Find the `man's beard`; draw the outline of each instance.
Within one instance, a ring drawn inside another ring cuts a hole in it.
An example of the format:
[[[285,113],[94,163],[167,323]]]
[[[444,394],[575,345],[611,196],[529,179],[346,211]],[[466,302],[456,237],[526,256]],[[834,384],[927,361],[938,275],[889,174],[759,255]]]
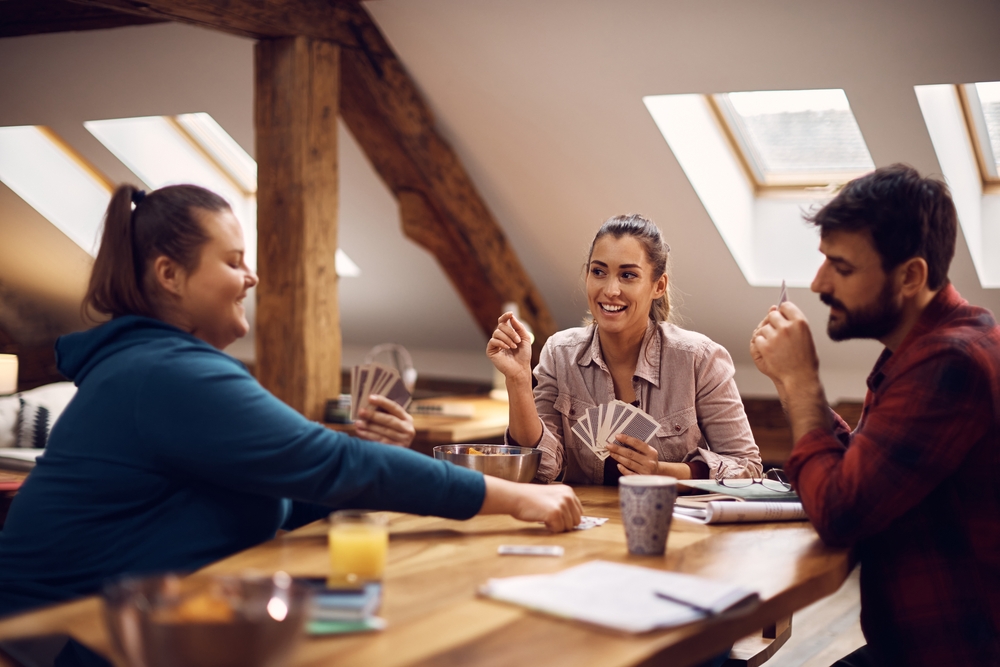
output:
[[[842,303],[827,294],[820,294],[820,299],[825,305],[838,307],[843,318],[839,323],[834,322],[832,310],[828,324],[828,336],[835,341],[859,338],[882,339],[898,327],[902,319],[902,307],[896,304],[892,281],[886,278],[883,288],[873,304],[853,311],[846,309]]]

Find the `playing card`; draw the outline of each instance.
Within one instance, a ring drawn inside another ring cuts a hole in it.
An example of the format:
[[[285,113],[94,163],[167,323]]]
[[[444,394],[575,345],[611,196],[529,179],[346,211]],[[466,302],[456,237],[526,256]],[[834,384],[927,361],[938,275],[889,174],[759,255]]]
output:
[[[366,390],[368,385],[368,378],[370,374],[370,367],[366,366],[362,366],[358,368],[358,380],[357,393],[352,395],[352,418],[357,419],[358,411],[368,404],[367,398],[368,394]]]
[[[609,441],[613,440],[619,434],[627,435],[649,443],[653,436],[659,428],[659,423],[643,411],[633,406],[628,406],[629,410],[628,415],[628,420],[622,425],[614,430],[609,438]]]
[[[380,372],[377,386],[373,385],[371,393],[385,396],[385,392],[395,380],[400,378],[398,371],[396,369],[378,364],[373,364]]]
[[[565,549],[561,546],[555,545],[499,545],[497,553],[500,555],[542,556],[551,556],[558,557],[563,555]]]
[[[590,439],[589,418],[585,413],[584,417],[577,421],[571,428],[572,432],[589,448],[593,450],[594,444]]]
[[[782,282],[778,303],[779,306],[788,300],[785,279]]]
[[[354,366],[351,368],[350,379],[350,387],[349,392],[352,397],[350,405],[350,418],[352,421],[356,419],[357,407],[357,401],[352,398],[358,396],[358,376],[359,370],[358,366]]]
[[[608,521],[608,518],[595,517],[589,516],[582,516],[579,524],[573,528],[576,530],[587,530],[602,525]]]
[[[660,426],[658,422],[640,409],[630,404],[617,400],[590,408],[571,428],[574,435],[590,449],[600,461],[605,461],[610,455],[606,445],[614,440],[617,435],[622,434],[634,437],[645,442],[650,442]]]
[[[369,404],[369,397],[374,394],[386,397],[407,409],[412,402],[412,398],[396,369],[375,363],[351,368],[351,420],[357,420],[358,412]]]
[[[573,431],[581,440],[595,455],[600,461],[606,459],[610,454],[603,445],[598,446],[592,438],[594,437],[589,422],[589,417],[586,415],[572,427]]]
[[[407,409],[412,401],[412,397],[401,377],[397,377],[392,384],[388,387],[383,395],[403,407],[404,410]]]
[[[609,405],[609,409],[610,417],[605,428],[605,442],[613,441],[615,435],[622,432],[621,429],[633,416],[634,407],[621,401],[616,401]]]
[[[597,435],[600,424],[601,416],[601,405],[588,409],[586,413],[588,418],[588,425],[590,432],[590,436],[589,440],[592,444],[592,448],[597,446],[598,439]]]

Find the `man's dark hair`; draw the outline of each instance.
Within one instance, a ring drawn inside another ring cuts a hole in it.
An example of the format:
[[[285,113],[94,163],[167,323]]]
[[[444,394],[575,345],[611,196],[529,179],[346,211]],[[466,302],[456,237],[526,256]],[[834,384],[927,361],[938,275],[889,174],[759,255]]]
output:
[[[928,264],[928,288],[937,290],[946,285],[949,266],[954,255],[957,230],[957,214],[947,186],[941,181],[923,177],[913,168],[901,163],[882,168],[847,183],[832,201],[805,220],[819,226],[822,236],[832,231],[868,231],[881,258],[883,270],[887,272],[914,257],[922,257]]]

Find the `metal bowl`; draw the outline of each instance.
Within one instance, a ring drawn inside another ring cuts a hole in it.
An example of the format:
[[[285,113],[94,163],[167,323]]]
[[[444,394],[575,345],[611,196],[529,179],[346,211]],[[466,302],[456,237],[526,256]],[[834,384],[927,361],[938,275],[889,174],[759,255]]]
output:
[[[120,654],[131,667],[278,667],[284,664],[303,633],[311,602],[311,590],[280,571],[272,577],[196,575],[184,578],[171,574],[141,578],[125,578],[107,585],[103,592],[106,621],[114,643]]]
[[[463,445],[440,445],[433,448],[434,458],[447,461],[463,467],[479,471],[485,474],[516,482],[526,483],[532,481],[538,469],[541,458],[541,452],[534,448],[481,444],[467,444]]]

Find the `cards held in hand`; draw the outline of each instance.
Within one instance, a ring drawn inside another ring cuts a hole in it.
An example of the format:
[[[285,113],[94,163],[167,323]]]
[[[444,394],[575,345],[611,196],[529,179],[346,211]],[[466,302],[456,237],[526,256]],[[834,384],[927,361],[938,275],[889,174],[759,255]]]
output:
[[[358,411],[366,407],[372,394],[383,396],[402,406],[404,410],[408,408],[412,400],[411,394],[407,389],[399,373],[396,369],[376,363],[359,366],[354,366],[351,371],[351,419],[355,421],[358,417]]]
[[[572,428],[573,433],[603,462],[610,454],[606,447],[607,443],[614,441],[617,435],[624,434],[649,443],[659,427],[659,423],[640,409],[630,404],[618,400],[587,409],[585,414]]]

